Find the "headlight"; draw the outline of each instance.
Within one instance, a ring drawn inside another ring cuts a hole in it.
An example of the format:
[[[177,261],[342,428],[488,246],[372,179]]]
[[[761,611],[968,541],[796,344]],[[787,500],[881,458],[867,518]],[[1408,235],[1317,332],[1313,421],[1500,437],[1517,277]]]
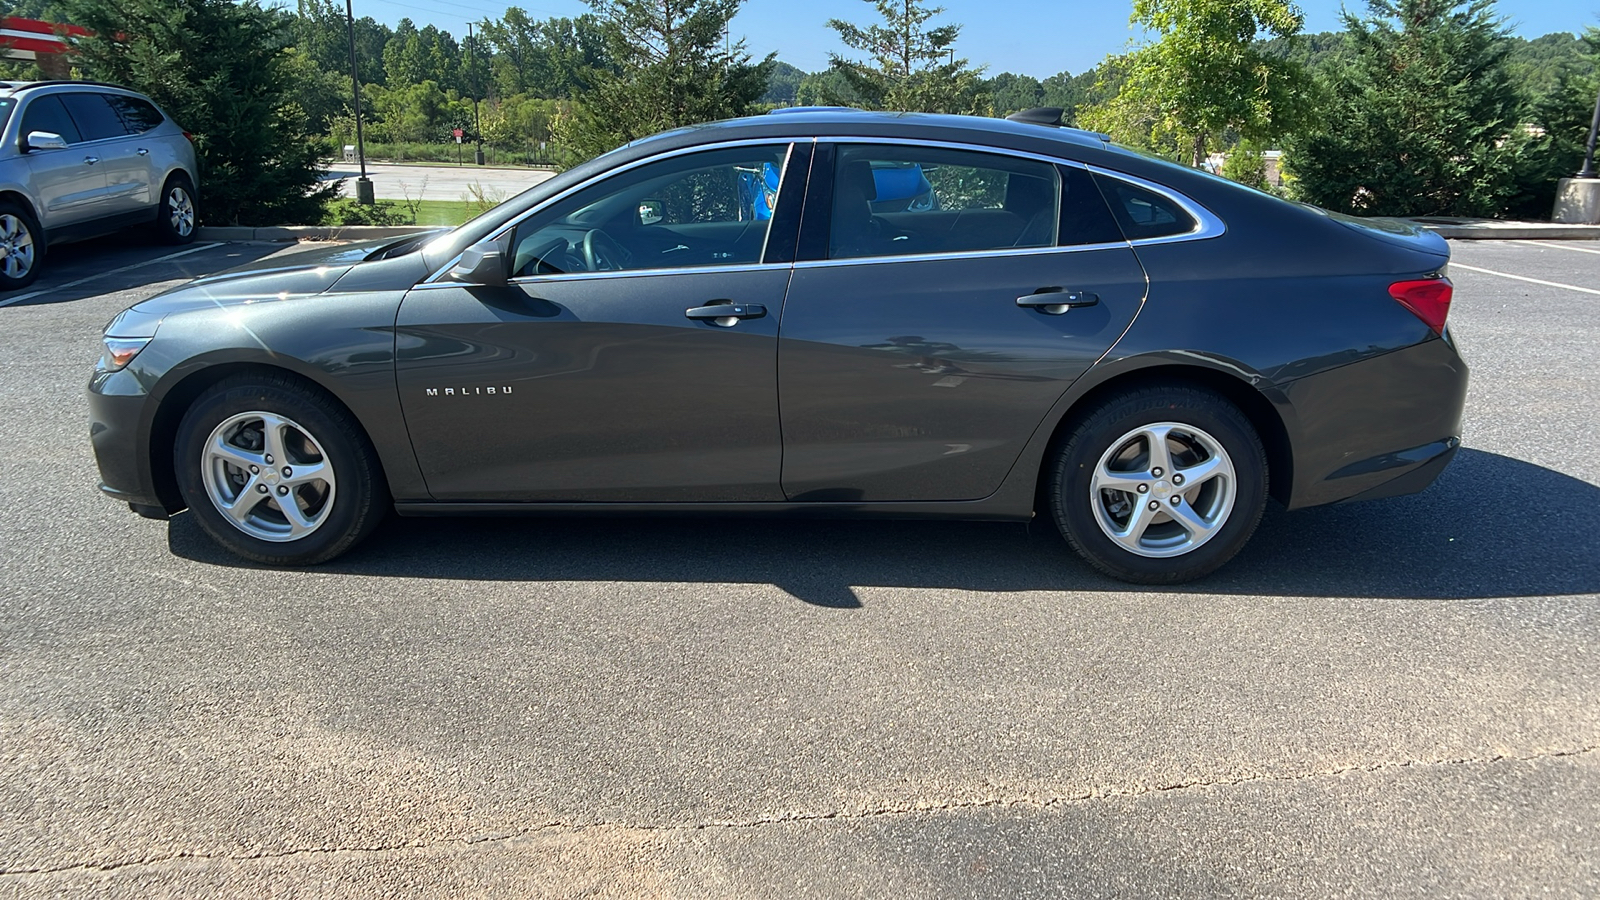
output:
[[[150,341],[151,337],[140,337],[126,338],[107,335],[103,337],[105,351],[102,362],[103,367],[108,371],[117,371],[127,366],[133,359]]]

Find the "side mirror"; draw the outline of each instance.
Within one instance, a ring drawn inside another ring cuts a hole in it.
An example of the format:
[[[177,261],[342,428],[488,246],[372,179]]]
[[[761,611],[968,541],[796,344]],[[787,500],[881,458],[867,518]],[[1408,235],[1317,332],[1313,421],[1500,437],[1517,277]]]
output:
[[[64,138],[59,134],[40,131],[29,132],[20,148],[24,151],[43,150],[56,150],[67,149],[68,145]]]
[[[508,257],[502,240],[486,239],[470,246],[463,251],[459,260],[450,270],[449,275],[454,281],[489,286],[504,286],[508,281]]]
[[[638,209],[639,221],[640,225],[652,225],[661,222],[664,218],[664,203],[657,199],[647,199],[641,201]]]

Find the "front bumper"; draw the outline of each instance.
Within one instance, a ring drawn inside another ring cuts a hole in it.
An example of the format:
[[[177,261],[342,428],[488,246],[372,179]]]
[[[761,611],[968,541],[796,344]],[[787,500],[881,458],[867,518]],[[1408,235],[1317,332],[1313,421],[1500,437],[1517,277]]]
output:
[[[133,372],[126,369],[111,373],[97,367],[89,386],[90,437],[100,474],[100,489],[106,495],[125,502],[143,515],[146,507],[174,512],[170,503],[163,500],[154,479],[150,455],[149,422],[146,409],[150,399]]]

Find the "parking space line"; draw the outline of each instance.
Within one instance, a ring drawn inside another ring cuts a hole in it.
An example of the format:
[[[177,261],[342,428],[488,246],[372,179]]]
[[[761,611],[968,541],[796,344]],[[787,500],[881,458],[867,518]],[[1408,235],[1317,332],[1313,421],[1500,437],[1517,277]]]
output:
[[[217,246],[224,242],[209,242],[156,258],[102,272],[73,281],[9,298],[0,299],[0,307],[12,305],[53,291],[69,289],[98,279],[147,266],[177,258]]]
[[[1576,252],[1600,255],[1600,249],[1573,247],[1547,241],[1519,240],[1512,243],[1543,247],[1551,247]]]
[[[1561,283],[1548,281],[1476,267],[1452,261],[1449,265],[1451,269],[1459,268],[1472,271],[1540,285],[1570,290],[1600,296],[1600,290],[1582,287]]]

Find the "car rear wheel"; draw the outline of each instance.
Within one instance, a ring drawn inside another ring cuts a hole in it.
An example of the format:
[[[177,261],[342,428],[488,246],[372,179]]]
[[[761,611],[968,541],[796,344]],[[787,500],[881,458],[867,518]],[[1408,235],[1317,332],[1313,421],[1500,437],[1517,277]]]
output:
[[[1150,584],[1174,584],[1202,577],[1229,561],[1251,537],[1264,510],[1267,494],[1267,468],[1262,443],[1246,417],[1224,397],[1200,388],[1173,385],[1140,389],[1111,396],[1088,413],[1056,455],[1048,484],[1055,523],[1069,544],[1096,569],[1120,580]]]
[[[188,410],[180,424],[174,460],[181,494],[203,528],[223,547],[250,560],[275,565],[299,566],[320,563],[342,554],[372,531],[387,512],[389,499],[376,458],[364,433],[329,397],[289,379],[268,376],[225,380],[207,391]]]
[[[15,203],[0,202],[0,290],[14,290],[29,286],[37,276],[44,249],[41,233],[37,223],[27,210]]]
[[[197,233],[198,212],[194,189],[188,178],[180,174],[170,177],[163,189],[162,201],[158,217],[158,227],[164,242],[171,244],[184,244],[193,241]]]

